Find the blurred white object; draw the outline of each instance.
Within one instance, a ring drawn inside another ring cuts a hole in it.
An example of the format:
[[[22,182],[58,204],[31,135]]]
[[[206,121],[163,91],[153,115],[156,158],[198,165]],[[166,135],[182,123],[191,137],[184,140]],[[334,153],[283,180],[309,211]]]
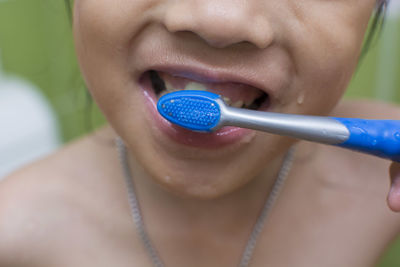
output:
[[[1,57],[0,59],[0,179],[14,170],[22,166],[48,154],[55,150],[60,145],[60,137],[57,123],[50,107],[45,99],[33,85],[21,79],[3,75],[1,67]]]
[[[398,28],[400,21],[400,0],[393,0],[389,3],[386,20],[381,38],[382,45],[380,46],[377,74],[375,95],[379,99],[387,101],[395,101],[396,93],[397,88],[396,81],[400,67],[398,60],[400,56],[400,32]]]

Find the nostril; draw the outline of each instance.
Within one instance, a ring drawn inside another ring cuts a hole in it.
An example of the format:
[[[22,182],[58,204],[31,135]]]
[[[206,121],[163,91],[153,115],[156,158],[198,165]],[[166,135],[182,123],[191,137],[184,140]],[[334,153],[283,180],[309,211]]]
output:
[[[203,1],[177,1],[168,8],[164,18],[164,23],[167,30],[172,33],[183,32],[191,32],[198,36],[211,46],[218,48],[222,48],[241,43],[250,43],[254,46],[260,49],[264,49],[270,45],[274,39],[274,35],[272,27],[266,15],[256,15],[248,8],[244,8],[243,5],[237,4],[227,1],[201,0]]]

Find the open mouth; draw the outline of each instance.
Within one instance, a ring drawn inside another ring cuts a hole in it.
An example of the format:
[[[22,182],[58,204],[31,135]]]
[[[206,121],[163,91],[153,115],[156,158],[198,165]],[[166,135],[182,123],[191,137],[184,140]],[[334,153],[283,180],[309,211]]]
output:
[[[197,72],[192,72],[181,70],[164,71],[151,69],[143,73],[139,80],[139,83],[143,91],[146,105],[148,109],[145,117],[149,116],[149,122],[154,133],[156,140],[158,140],[164,145],[169,146],[172,139],[176,143],[191,147],[214,150],[224,147],[230,147],[227,151],[248,145],[256,135],[256,131],[248,129],[230,126],[226,126],[214,132],[208,133],[199,132],[188,130],[177,125],[172,124],[160,115],[157,110],[156,103],[161,96],[170,92],[184,90],[200,90],[212,92],[221,96],[228,105],[239,108],[266,110],[270,108],[270,97],[267,93],[260,89],[245,83],[241,83],[239,78],[226,75],[216,75],[199,71]],[[169,137],[164,140],[164,136]]]
[[[213,92],[221,96],[225,103],[229,106],[254,110],[263,109],[269,105],[269,98],[268,94],[261,90],[252,86],[240,83],[230,82],[205,82],[172,75],[167,73],[153,70],[148,71],[153,90],[158,99],[163,95],[171,92],[183,90],[197,90]]]

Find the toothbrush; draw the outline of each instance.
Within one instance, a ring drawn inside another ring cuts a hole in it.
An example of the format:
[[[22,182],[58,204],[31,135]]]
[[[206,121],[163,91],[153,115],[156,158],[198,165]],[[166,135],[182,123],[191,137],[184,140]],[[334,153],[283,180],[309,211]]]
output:
[[[400,121],[394,120],[370,120],[351,118],[342,118],[315,116],[284,114],[251,110],[231,107],[226,105],[219,95],[206,91],[183,90],[170,93],[163,96],[158,101],[157,108],[160,114],[170,122],[190,130],[204,132],[213,132],[225,126],[234,126],[262,131],[320,143],[342,147],[400,162]]]

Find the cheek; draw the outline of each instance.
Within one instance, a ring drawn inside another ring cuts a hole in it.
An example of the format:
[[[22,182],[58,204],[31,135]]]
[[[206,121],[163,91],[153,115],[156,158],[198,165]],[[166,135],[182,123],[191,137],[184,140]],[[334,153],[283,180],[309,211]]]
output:
[[[87,29],[86,33],[90,33],[92,38],[97,38],[103,41],[122,41],[131,36],[142,26],[146,19],[151,15],[149,11],[153,5],[155,5],[156,0],[136,0],[132,1],[120,0],[76,0],[74,6],[74,27],[79,27]]]
[[[151,15],[149,12],[151,5],[156,1],[150,0],[137,0],[133,1],[119,0],[75,0],[74,11],[74,20],[73,27],[75,44],[78,57],[82,72],[88,86],[94,94],[93,89],[104,83],[105,78],[112,77],[111,73],[120,74],[126,72],[128,63],[126,55],[133,36],[136,36]],[[123,69],[117,70],[116,65]]]
[[[118,111],[115,107],[123,105],[130,101],[134,103],[136,99],[132,85],[135,79],[129,71],[129,64],[127,56],[129,49],[129,45],[132,39],[146,22],[148,17],[149,4],[155,1],[150,0],[137,0],[133,1],[119,0],[76,0],[74,7],[74,39],[79,63],[85,82],[93,97],[103,112],[109,120],[119,116]]]
[[[309,7],[300,14],[296,14],[303,20],[301,24],[297,23],[290,31],[292,56],[296,66],[296,79],[298,88],[302,88],[309,97],[310,109],[313,108],[316,113],[328,113],[336,104],[345,90],[357,64],[365,32],[373,6],[372,1],[363,1],[356,1],[352,3],[341,1],[316,4],[315,3],[313,8]]]

